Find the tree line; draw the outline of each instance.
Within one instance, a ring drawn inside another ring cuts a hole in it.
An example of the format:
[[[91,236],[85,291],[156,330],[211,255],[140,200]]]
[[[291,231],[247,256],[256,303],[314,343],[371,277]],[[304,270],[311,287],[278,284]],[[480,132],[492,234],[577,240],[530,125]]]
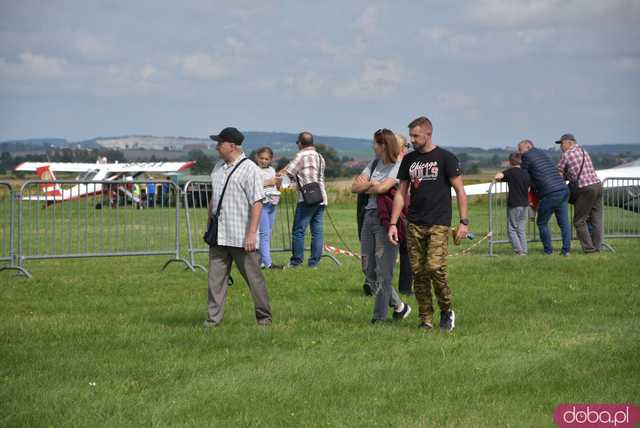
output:
[[[124,151],[112,149],[59,148],[49,148],[45,153],[23,154],[12,155],[10,151],[5,151],[0,154],[0,174],[7,174],[12,172],[15,167],[24,162],[62,162],[95,163],[98,158],[106,157],[110,163],[115,162],[123,163],[128,162]],[[325,176],[331,178],[347,176],[358,173],[344,166],[344,163],[354,159],[346,157],[341,158],[334,148],[318,143],[315,148],[323,155],[326,163]],[[197,162],[191,170],[191,174],[209,174],[218,160],[217,157],[208,155],[201,150],[192,150],[185,155],[184,161],[192,160]],[[273,167],[277,170],[282,169],[291,159],[285,156],[276,158]],[[168,159],[158,158],[155,154],[144,161],[155,162],[169,161]],[[248,154],[251,159],[255,159],[255,150]]]
[[[0,174],[8,174],[17,166],[23,162],[72,162],[93,163],[100,157],[107,157],[109,162],[128,162],[124,151],[115,149],[105,149],[65,148],[48,148],[45,153],[23,154],[12,155],[10,151],[5,151],[0,154]],[[354,159],[346,156],[340,156],[334,148],[323,144],[315,144],[316,149],[323,155],[326,163],[325,176],[329,178],[345,177],[357,174],[362,170],[358,167],[350,168],[344,164]],[[477,174],[482,169],[499,169],[502,162],[508,158],[508,154],[505,150],[505,154],[495,154],[491,157],[475,158],[464,152],[456,153],[465,174]],[[191,173],[195,175],[210,173],[218,159],[217,157],[208,155],[201,150],[191,150],[182,160],[186,161],[191,160],[196,161],[196,165],[192,168]],[[613,167],[634,158],[633,154],[612,154],[592,153],[591,157],[596,169],[604,169]],[[282,169],[291,159],[293,155],[279,156],[276,152],[273,167],[277,170]],[[166,158],[160,158],[153,154],[150,158],[143,161],[152,162],[161,162],[170,160]],[[560,157],[560,152],[556,150],[549,150],[549,154],[556,162]],[[256,149],[247,155],[252,159],[255,159]]]
[[[24,162],[66,162],[89,163],[95,163],[98,158],[105,156],[109,159],[109,162],[127,162],[123,152],[118,150],[104,149],[63,148],[50,148],[44,153],[26,154],[13,156],[10,152],[5,151],[0,154],[0,174],[5,174],[9,173],[16,167]]]

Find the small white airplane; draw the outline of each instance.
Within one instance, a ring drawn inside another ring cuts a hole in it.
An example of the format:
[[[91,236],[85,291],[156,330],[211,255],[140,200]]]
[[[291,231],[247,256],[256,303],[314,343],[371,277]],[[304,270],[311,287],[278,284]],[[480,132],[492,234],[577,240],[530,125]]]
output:
[[[636,178],[640,177],[640,166],[622,166],[620,167],[595,171],[599,178],[603,183],[606,178]],[[490,182],[477,184],[465,185],[465,192],[467,196],[487,195],[490,187],[492,183]],[[506,186],[499,186],[493,190],[492,193],[506,193],[507,189]],[[627,187],[627,184],[611,182],[607,182],[606,185],[607,188],[619,186]],[[452,196],[456,196],[453,188],[452,190]]]
[[[65,201],[102,193],[104,181],[128,180],[142,173],[173,173],[183,171],[192,167],[196,161],[178,162],[121,163],[107,163],[104,158],[95,163],[37,162],[24,162],[16,167],[14,171],[26,171],[35,172],[40,179],[56,181],[55,172],[73,172],[81,174],[75,180],[83,182],[63,190],[58,183],[42,183],[40,186],[41,194],[24,196],[22,200],[42,201],[48,204]],[[127,188],[118,190],[128,192]],[[97,183],[86,183],[91,180]]]

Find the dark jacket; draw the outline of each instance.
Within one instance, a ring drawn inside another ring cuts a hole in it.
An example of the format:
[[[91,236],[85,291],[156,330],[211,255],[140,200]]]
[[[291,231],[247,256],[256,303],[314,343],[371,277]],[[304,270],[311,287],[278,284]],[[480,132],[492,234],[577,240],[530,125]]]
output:
[[[556,166],[548,156],[548,155],[541,150],[534,147],[527,152],[522,157],[522,162],[521,167],[524,171],[528,172],[531,179],[531,184],[535,191],[537,197],[541,199],[550,193],[562,190],[567,188],[564,180],[558,171]]]
[[[387,193],[378,195],[377,198],[377,213],[383,227],[388,231],[393,207],[393,200],[397,189],[393,186]],[[404,241],[406,238],[406,224],[407,204],[405,204],[399,218],[396,226],[398,231],[398,237],[399,241]],[[408,201],[408,198],[404,199]]]

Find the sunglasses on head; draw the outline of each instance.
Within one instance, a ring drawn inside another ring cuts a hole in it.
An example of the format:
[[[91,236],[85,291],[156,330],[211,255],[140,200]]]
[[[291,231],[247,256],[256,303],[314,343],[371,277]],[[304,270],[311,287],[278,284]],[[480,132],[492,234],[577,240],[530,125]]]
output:
[[[386,133],[391,133],[393,132],[389,129],[385,128],[380,128],[382,129],[378,129],[374,134],[376,136]]]

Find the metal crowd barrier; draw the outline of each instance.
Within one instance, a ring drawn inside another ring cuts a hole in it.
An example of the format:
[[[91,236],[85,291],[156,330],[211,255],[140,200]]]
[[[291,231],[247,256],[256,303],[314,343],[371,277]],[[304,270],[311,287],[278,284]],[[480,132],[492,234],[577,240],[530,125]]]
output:
[[[192,266],[206,272],[206,268],[196,262],[195,257],[197,253],[209,253],[209,246],[202,240],[207,226],[209,205],[212,193],[210,181],[190,181],[184,186],[183,199],[187,229],[189,262]],[[291,250],[291,228],[293,221],[292,201],[296,196],[295,191],[283,191],[276,212],[276,220],[271,241],[271,252],[286,252]]]
[[[19,267],[27,260],[119,256],[155,256],[166,255],[172,257],[162,266],[163,271],[171,262],[181,262],[193,270],[188,261],[181,257],[180,232],[180,190],[175,184],[167,181],[144,180],[122,181],[96,181],[62,180],[51,181],[33,180],[24,183],[19,194]],[[150,183],[155,184],[156,193],[144,191]]]
[[[18,265],[16,246],[16,233],[17,229],[16,214],[16,196],[9,182],[0,182],[0,262],[5,263],[0,267],[0,271],[7,270],[15,270],[28,277],[32,276],[27,271]]]
[[[192,181],[188,181],[185,185],[183,193],[183,202],[185,209],[185,218],[187,231],[189,262],[192,267],[206,271],[206,268],[196,263],[195,254],[200,253],[208,252],[209,250],[202,238],[206,231],[208,212],[212,191],[210,182]]]
[[[610,250],[614,250],[611,245],[605,240],[619,238],[640,238],[640,177],[613,177],[603,180],[603,230],[604,240],[603,245]],[[509,184],[502,182],[495,182],[490,186],[489,195],[489,230],[492,234],[489,240],[489,254],[493,256],[493,246],[497,244],[509,243],[507,233],[506,198]],[[528,241],[538,241],[538,234],[534,219],[530,220],[527,231]],[[551,221],[550,226],[555,240],[559,239],[559,231],[555,222]],[[573,206],[570,206],[570,222],[573,218]],[[575,238],[575,230],[572,224],[572,238]]]
[[[488,224],[490,236],[488,239],[488,251],[490,256],[494,256],[494,245],[501,244],[510,244],[507,229],[508,224],[507,209],[508,183],[495,181],[491,183],[488,193]],[[528,209],[529,216],[526,229],[527,242],[539,242],[539,234],[536,222],[536,214],[534,210],[530,208]],[[557,241],[561,240],[561,233],[554,216],[552,215],[549,226],[553,241]],[[571,223],[573,216],[573,205],[569,205],[569,220]],[[575,232],[572,225],[572,239],[575,239]]]
[[[203,239],[207,226],[209,205],[211,198],[211,181],[190,181],[185,184],[183,195],[183,200],[187,230],[187,242],[190,265],[205,272],[208,271],[204,266],[196,262],[196,254],[209,253],[209,248]],[[271,242],[271,252],[291,252],[292,236],[291,235],[298,195],[295,187],[281,191],[280,200],[276,210],[276,222],[274,226]],[[329,258],[339,266],[340,262],[332,255],[325,252],[322,256]],[[310,248],[309,233],[305,238],[305,247]]]
[[[5,182],[0,182],[0,228],[0,262],[13,262],[13,257],[14,253],[13,249],[14,243],[13,237],[14,223],[14,217],[13,213],[14,209],[14,203],[13,192],[10,184]]]
[[[628,178],[621,178],[608,178],[603,181],[603,223],[604,239],[625,238],[636,238],[640,237],[640,177]]]

